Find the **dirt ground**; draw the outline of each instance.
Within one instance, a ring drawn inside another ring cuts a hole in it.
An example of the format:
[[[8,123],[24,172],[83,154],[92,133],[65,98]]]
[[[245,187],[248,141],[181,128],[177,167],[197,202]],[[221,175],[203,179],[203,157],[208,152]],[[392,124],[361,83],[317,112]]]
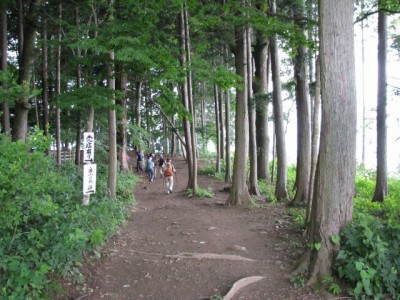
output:
[[[199,175],[198,186],[210,189],[216,194],[214,199],[189,198],[184,194],[187,183],[187,166],[183,160],[177,160],[173,162],[177,170],[177,176],[173,193],[168,195],[163,185],[163,179],[158,176],[152,184],[148,183],[144,172],[140,173],[143,178],[143,183],[137,185],[134,192],[138,203],[132,210],[131,216],[120,230],[102,249],[98,259],[91,260],[83,268],[86,275],[86,286],[73,292],[70,299],[133,299],[171,300],[222,299],[230,291],[235,282],[243,278],[255,276],[259,281],[248,285],[239,290],[231,299],[264,299],[324,299],[316,292],[304,287],[296,288],[294,283],[290,281],[290,274],[301,250],[300,236],[290,227],[289,216],[285,215],[286,208],[282,205],[266,205],[262,208],[251,209],[235,208],[227,208],[222,205],[228,197],[228,193],[223,191],[224,183],[204,175]]]

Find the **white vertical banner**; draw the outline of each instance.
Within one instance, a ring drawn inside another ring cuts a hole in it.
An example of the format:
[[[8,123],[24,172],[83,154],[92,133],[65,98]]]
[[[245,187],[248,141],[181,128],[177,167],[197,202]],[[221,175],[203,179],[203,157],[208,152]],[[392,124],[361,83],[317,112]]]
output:
[[[97,165],[95,164],[88,164],[83,166],[83,195],[87,195],[95,193],[96,189],[96,177]]]
[[[92,132],[84,132],[83,137],[84,137],[83,146],[84,146],[83,151],[83,163],[92,163],[94,160],[94,133]]]

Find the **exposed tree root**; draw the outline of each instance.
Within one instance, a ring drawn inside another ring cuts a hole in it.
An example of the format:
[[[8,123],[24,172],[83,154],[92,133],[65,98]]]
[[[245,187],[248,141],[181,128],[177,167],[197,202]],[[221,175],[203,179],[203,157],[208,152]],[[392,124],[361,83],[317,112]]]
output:
[[[192,258],[201,260],[202,259],[218,259],[223,260],[244,261],[255,261],[255,260],[236,255],[215,254],[213,253],[179,253],[181,254],[173,255],[166,255],[167,257],[182,258]]]
[[[181,253],[174,255],[168,255],[157,253],[147,253],[136,251],[132,251],[130,252],[134,252],[147,255],[160,256],[171,258],[180,258],[199,259],[197,260],[206,259],[212,259],[225,260],[242,261],[246,261],[253,262],[257,260],[255,260],[240,256],[236,255],[217,254],[213,253],[186,253],[188,252]]]
[[[239,290],[246,286],[264,279],[264,277],[260,276],[253,276],[249,277],[243,278],[234,283],[234,284],[228,293],[224,296],[223,300],[228,300],[233,299],[233,298]]]

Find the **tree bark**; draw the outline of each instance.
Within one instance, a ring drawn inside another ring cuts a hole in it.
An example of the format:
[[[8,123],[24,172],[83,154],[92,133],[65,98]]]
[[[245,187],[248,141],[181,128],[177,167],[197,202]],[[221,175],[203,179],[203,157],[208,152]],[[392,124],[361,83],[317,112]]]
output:
[[[191,168],[192,176],[191,187],[193,194],[196,194],[197,188],[197,147],[196,124],[196,118],[194,106],[194,101],[192,83],[191,58],[190,30],[189,29],[189,20],[187,7],[185,7],[184,13],[185,23],[184,21],[185,29],[185,34],[186,40],[185,38],[187,61],[189,70],[188,71],[188,79],[187,81],[188,85],[189,107],[189,111],[192,117],[192,121],[190,125],[191,144],[192,158],[192,170]],[[187,3],[184,4],[187,6]]]
[[[114,108],[115,104],[115,57],[114,50],[111,50],[109,54],[109,61],[107,65],[108,88],[113,92],[109,101],[112,107],[108,110],[109,140],[109,150],[108,173],[108,189],[111,197],[114,198],[116,197],[116,189],[117,167],[117,136],[116,113]],[[113,5],[113,0],[109,0],[110,9]],[[112,14],[110,16],[110,22],[112,22],[114,18]]]
[[[317,165],[319,146],[320,122],[321,100],[320,92],[321,92],[320,66],[320,60],[318,56],[314,64],[316,64],[315,71],[316,72],[315,79],[315,90],[313,110],[312,125],[312,133],[311,156],[311,164],[309,186],[309,195],[306,210],[306,224],[309,224],[311,216],[310,217],[313,198],[315,175]]]
[[[0,28],[1,57],[1,65],[0,70],[5,72],[7,69],[7,16],[6,11],[7,7],[5,2],[1,2],[0,7]],[[2,125],[1,132],[9,136],[11,132],[10,119],[9,106],[8,102],[4,101],[1,105],[1,112],[2,110],[1,121]],[[7,89],[7,86],[3,81],[2,85],[3,89]]]
[[[230,134],[230,95],[229,90],[226,90],[225,93],[226,94],[225,99],[225,119],[226,125],[225,123],[226,133],[226,141],[225,150],[226,152],[225,157],[226,165],[225,178],[225,182],[230,182],[231,180],[231,160],[230,145],[231,141]]]
[[[243,81],[243,89],[237,89],[236,94],[236,107],[235,130],[235,151],[233,173],[232,183],[230,195],[226,202],[226,205],[231,206],[245,206],[249,204],[251,200],[246,180],[247,171],[247,163],[249,147],[249,141],[248,137],[249,133],[248,108],[247,98],[248,94],[247,90],[248,86],[247,81],[247,56],[246,35],[244,27],[239,27],[235,29],[235,38],[236,42],[235,53],[235,63],[237,75],[241,77]]]
[[[288,196],[287,187],[287,165],[286,148],[284,128],[283,112],[282,103],[281,90],[280,71],[279,64],[278,49],[276,43],[276,38],[275,36],[270,39],[271,63],[273,87],[273,106],[275,129],[276,143],[277,169],[276,186],[275,195],[278,201],[281,200],[286,200]]]
[[[185,134],[186,148],[186,158],[188,165],[188,170],[189,176],[188,181],[187,188],[191,188],[193,185],[193,155],[192,157],[193,152],[191,148],[192,147],[192,143],[191,128],[190,123],[186,115],[183,119],[183,125]],[[180,27],[181,45],[181,51],[182,49],[181,58],[181,66],[186,69],[187,59],[187,53],[188,49],[186,49],[186,38],[185,13],[184,9],[182,9],[180,15],[180,21],[181,29]],[[182,102],[186,110],[190,113],[189,101],[188,78],[189,77],[185,76],[184,81],[181,87],[182,95]]]
[[[48,60],[47,37],[47,20],[45,19],[43,20],[42,37],[42,94],[43,116],[43,130],[45,135],[48,136],[49,132],[49,127],[48,129],[49,122],[49,118],[48,85]]]
[[[75,164],[78,166],[82,165],[81,164],[81,153],[80,149],[82,136],[81,124],[82,120],[82,113],[80,109],[77,114],[76,135],[76,139],[75,160]],[[81,87],[81,65],[78,63],[76,71],[76,75],[77,87],[79,90]],[[76,6],[75,11],[75,22],[78,27],[80,23],[79,6]],[[81,49],[77,47],[77,58],[81,60]]]
[[[117,135],[117,143],[119,147],[119,158],[120,162],[121,170],[127,172],[129,171],[128,159],[127,148],[127,109],[126,111],[127,101],[126,95],[127,89],[127,76],[123,67],[120,67],[117,73],[116,80],[116,89],[123,93],[123,97],[121,99],[117,100],[117,104],[120,108]]]
[[[17,25],[18,29],[18,55],[19,59],[21,59],[23,51],[24,37],[24,0],[18,0],[18,27]]]
[[[306,65],[306,56],[307,54],[305,46],[299,45],[297,49],[297,55],[295,59],[294,71],[294,75],[296,83],[296,93],[297,115],[297,156],[296,181],[295,185],[296,189],[296,193],[294,198],[291,202],[291,204],[300,203],[304,204],[307,203],[309,191],[309,186],[311,162],[311,135],[310,112],[310,108],[308,94],[308,87]]]
[[[37,15],[36,8],[37,4],[37,0],[32,0],[30,3],[29,9],[24,20],[24,24],[23,35],[19,37],[19,44],[22,45],[22,50],[19,62],[19,73],[18,84],[23,85],[27,91],[31,81],[33,69],[35,44],[36,38]],[[12,137],[13,141],[19,140],[24,141],[26,140],[28,124],[28,111],[30,107],[28,96],[22,96],[16,100],[15,107],[15,114]]]
[[[315,186],[309,234],[309,241],[311,245],[319,244],[319,250],[311,250],[309,259],[310,283],[315,283],[325,275],[331,273],[332,263],[340,247],[332,242],[332,237],[340,234],[341,229],[351,221],[353,204],[356,160],[356,119],[357,115],[355,73],[353,14],[354,1],[344,0],[322,0],[319,8],[320,22],[320,42],[322,107],[321,140],[315,182]]]
[[[219,92],[218,101],[219,115],[218,113],[219,118],[219,122],[220,130],[219,128],[220,140],[220,159],[223,160],[224,160],[224,154],[225,156],[224,149],[224,131],[223,112],[223,102],[224,104],[223,97],[223,91],[221,88],[217,91]]]
[[[221,143],[222,145],[220,130],[221,130],[219,112],[220,114],[220,110],[219,108],[220,100],[219,102],[218,98],[220,95],[219,91],[217,84],[214,84],[214,94],[215,114],[216,135],[216,155],[217,153],[216,160],[216,172],[219,173],[221,172],[221,155],[220,157],[221,149]]]
[[[387,124],[386,120],[387,110],[386,108],[387,104],[387,76],[386,72],[387,56],[387,17],[385,12],[380,10],[378,13],[378,84],[377,107],[377,173],[375,190],[373,198],[373,201],[379,202],[383,202],[387,193]],[[384,1],[380,0],[379,5]]]
[[[62,38],[61,25],[59,25],[57,34],[58,44],[56,48],[56,80],[55,93],[56,99],[61,93],[61,40]],[[61,154],[62,150],[61,139],[61,110],[57,104],[56,113],[56,159],[57,165],[61,166]],[[60,22],[62,19],[62,4],[61,0],[60,0],[58,4],[58,17]]]
[[[255,74],[254,95],[256,103],[256,132],[257,154],[257,171],[258,179],[263,179],[270,183],[269,160],[269,145],[270,141],[268,131],[268,101],[267,97],[268,91],[268,71],[269,67],[268,60],[268,47],[269,43],[268,39],[263,36],[262,33],[258,32],[257,37],[256,44],[254,48]]]
[[[201,107],[201,124],[202,142],[203,152],[206,152],[207,148],[206,133],[206,116],[205,118],[206,110],[206,85],[204,81],[202,84],[202,88]]]
[[[247,27],[246,31],[247,61],[247,73],[248,81],[247,79],[248,86],[247,90],[248,94],[249,125],[249,143],[250,169],[249,182],[248,186],[250,195],[254,195],[259,196],[260,194],[257,179],[258,181],[257,168],[257,154],[256,131],[256,109],[255,102],[253,96],[253,64],[251,46],[252,45],[251,38],[251,29]]]

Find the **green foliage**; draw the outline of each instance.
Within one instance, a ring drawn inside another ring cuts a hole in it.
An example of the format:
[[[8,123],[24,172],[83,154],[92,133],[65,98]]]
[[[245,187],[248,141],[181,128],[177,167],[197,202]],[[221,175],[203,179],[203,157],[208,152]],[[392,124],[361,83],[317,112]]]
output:
[[[6,89],[1,84],[0,89],[0,103],[7,102],[11,105],[13,105],[15,101],[20,99],[24,99],[38,95],[41,90],[29,88],[31,87],[25,81],[22,85],[18,84],[15,78],[15,75],[10,72],[0,71],[0,81],[8,87]]]
[[[362,167],[358,167],[355,185],[355,197],[353,217],[353,222],[341,232],[341,249],[335,263],[335,268],[339,276],[352,286],[351,293],[358,299],[372,298],[381,299],[389,296],[393,298],[399,297],[400,283],[398,272],[400,268],[400,261],[399,257],[400,249],[400,185],[399,180],[392,178],[388,180],[389,194],[383,203],[372,202],[375,186],[375,173]]]
[[[12,141],[0,134],[0,206],[0,276],[0,299],[37,299],[50,298],[51,279],[58,276],[70,276],[79,282],[83,278],[79,271],[79,267],[83,261],[83,252],[98,249],[126,217],[125,207],[133,203],[132,187],[136,179],[128,174],[121,173],[118,179],[117,200],[109,199],[107,195],[107,173],[105,167],[99,167],[97,191],[91,198],[91,203],[88,207],[81,206],[82,192],[82,172],[75,165],[67,164],[57,167],[52,158],[43,155],[52,141],[41,132],[37,131],[31,135],[26,144]]]
[[[321,243],[312,243],[308,244],[308,245],[311,250],[319,251],[319,250],[321,247]]]
[[[95,108],[108,108],[106,109],[116,108],[115,106],[111,105],[110,98],[115,98],[117,99],[122,97],[122,93],[118,91],[111,90],[105,87],[96,86],[94,87],[90,86],[86,86],[78,89],[72,89],[68,92],[61,95],[58,98],[57,106],[62,109],[64,109],[76,107],[80,109],[85,108],[91,106]]]
[[[296,165],[292,164],[288,166],[287,173],[287,185],[288,187],[293,187],[296,181]],[[290,188],[288,189],[289,199],[293,199],[295,195],[295,190],[292,188]]]
[[[222,161],[221,164],[221,172],[216,172],[216,168],[215,165],[210,165],[198,169],[198,174],[207,175],[215,178],[219,180],[224,180],[225,178],[226,166],[225,161]]]
[[[399,297],[400,285],[400,280],[398,274],[398,270],[400,270],[400,259],[398,254],[400,253],[400,237],[398,230],[386,226],[386,221],[369,215],[365,215],[359,218],[357,223],[350,224],[342,233],[342,247],[336,259],[335,264],[339,277],[344,279],[355,287],[350,292],[358,299],[368,297],[373,297],[377,299],[383,298],[389,295],[394,298]]]
[[[277,202],[275,194],[275,187],[271,184],[266,181],[266,180],[258,180],[258,184],[260,192],[267,200],[273,202],[271,203],[275,203]]]
[[[295,275],[297,276],[292,276],[290,277],[290,281],[294,286],[295,288],[299,288],[304,286],[305,284],[304,278],[301,276]]]
[[[131,144],[140,146],[141,150],[145,148],[145,145],[144,140],[148,140],[149,139],[149,135],[147,131],[145,129],[134,124],[130,124],[129,123],[128,128],[129,137]]]
[[[219,295],[212,295],[214,296],[210,297],[210,300],[223,300],[223,297]]]
[[[332,276],[328,275],[324,275],[322,281],[327,287],[328,291],[334,295],[338,295],[341,293],[341,289],[339,285],[335,283]]]
[[[305,228],[305,219],[306,209],[302,207],[291,207],[287,212],[290,217],[291,221],[291,227],[296,231],[300,233],[304,232]]]
[[[333,235],[332,237],[331,235],[331,240],[334,245],[338,245],[340,241],[340,235]]]
[[[258,182],[261,194],[265,195],[267,199],[273,202],[274,203],[276,202],[275,191],[275,182],[269,184],[265,182],[259,180]],[[292,164],[288,166],[287,171],[287,185],[288,187],[292,187],[296,181],[296,165]],[[275,174],[272,174],[272,167],[272,166],[274,162],[270,160],[269,166],[269,170],[272,178],[272,175],[276,180],[277,165],[278,161],[276,159],[275,162]],[[295,190],[293,189],[289,189],[288,192],[289,199],[293,199],[295,194]]]
[[[194,196],[201,199],[212,198],[214,198],[215,195],[211,189],[211,188],[206,189],[198,187],[196,188],[196,192],[194,195],[192,189],[188,189],[186,190],[186,194],[188,197],[192,197]]]

